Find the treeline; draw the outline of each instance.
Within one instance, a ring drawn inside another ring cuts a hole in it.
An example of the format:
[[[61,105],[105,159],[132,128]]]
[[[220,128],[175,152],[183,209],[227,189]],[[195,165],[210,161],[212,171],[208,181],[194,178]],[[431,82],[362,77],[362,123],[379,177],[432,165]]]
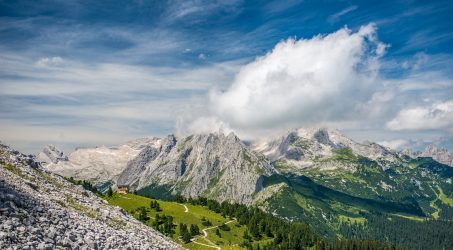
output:
[[[437,207],[441,210],[439,214],[439,219],[449,220],[453,220],[453,206],[448,205],[438,200],[436,203]]]
[[[187,225],[183,223],[180,223],[179,225],[180,235],[183,242],[187,244],[188,243],[190,242],[192,238],[200,234],[200,230],[198,226],[193,224],[190,225],[190,230]]]
[[[241,246],[250,249],[286,249],[305,249],[309,248],[338,250],[345,249],[400,249],[392,245],[375,241],[354,239],[352,240],[338,240],[330,242],[313,232],[310,227],[302,223],[287,221],[265,212],[256,207],[248,207],[244,205],[225,202],[220,203],[214,200],[203,198],[194,199],[190,198],[186,200],[183,197],[179,196],[175,198],[177,202],[187,202],[193,205],[205,206],[212,211],[221,214],[224,218],[236,219],[240,225],[245,225],[247,229],[244,234]],[[272,239],[266,243],[258,243],[264,237]]]
[[[72,183],[76,185],[80,185],[85,189],[94,193],[98,195],[102,195],[95,186],[90,183],[90,182],[83,180],[77,180],[72,177],[68,177],[70,178],[64,178],[67,180]]]
[[[172,237],[175,233],[176,224],[173,223],[173,217],[163,214],[159,214],[157,213],[153,221],[150,225],[157,230],[163,234],[167,236]],[[134,215],[137,219],[146,224],[149,219],[148,214],[151,210],[155,210],[157,212],[161,212],[164,210],[160,207],[160,203],[156,200],[151,200],[149,207],[142,206],[130,211],[130,213]]]
[[[395,217],[391,217],[380,215],[372,215],[367,218],[367,222],[363,224],[349,223],[344,223],[340,225],[340,233],[348,238],[361,239],[374,239],[382,241],[387,241],[397,245],[404,246],[414,249],[453,249],[453,221],[449,220],[435,220],[431,219],[423,221],[419,221]]]
[[[235,218],[240,225],[245,225],[248,229],[247,234],[243,236],[242,246],[250,249],[254,247],[253,242],[261,240],[265,236],[274,238],[274,242],[268,245],[271,247],[283,246],[286,249],[298,249],[316,246],[325,240],[321,237],[317,236],[308,226],[300,223],[293,223],[276,217],[270,214],[264,212],[258,208],[254,207],[250,207],[240,204],[234,204],[226,202],[220,203],[214,200],[209,200],[205,198],[200,198],[198,199],[189,199],[186,201],[193,205],[199,205],[204,206],[213,211],[231,219]],[[178,196],[177,201],[182,202],[185,200]]]
[[[162,215],[156,214],[155,220],[154,221],[152,225],[152,227],[156,229],[165,235],[171,237],[175,234],[175,230],[176,226],[173,222],[173,218],[172,216]]]

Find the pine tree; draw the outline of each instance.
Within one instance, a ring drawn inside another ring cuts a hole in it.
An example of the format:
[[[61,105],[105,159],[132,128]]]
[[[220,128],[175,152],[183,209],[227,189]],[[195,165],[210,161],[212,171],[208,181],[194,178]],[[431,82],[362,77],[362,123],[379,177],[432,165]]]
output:
[[[159,222],[160,220],[161,219],[159,214],[156,214],[155,218],[156,222],[160,223]]]
[[[107,195],[110,197],[112,197],[113,193],[113,191],[111,187],[110,186],[107,192]]]
[[[145,221],[149,218],[147,217],[146,208],[144,207],[140,207],[139,210],[139,215],[138,219],[141,221]]]
[[[190,229],[190,234],[192,237],[200,234],[199,229],[197,225],[191,224]]]
[[[161,207],[160,209],[160,205],[156,200],[155,205],[155,210],[158,212],[162,211]]]
[[[180,235],[182,239],[183,242],[185,243],[189,243],[191,238],[190,234],[187,228],[187,225],[183,223],[180,223],[179,228],[180,226]]]
[[[246,229],[243,234],[243,238],[247,240],[251,239],[250,238],[248,229]]]

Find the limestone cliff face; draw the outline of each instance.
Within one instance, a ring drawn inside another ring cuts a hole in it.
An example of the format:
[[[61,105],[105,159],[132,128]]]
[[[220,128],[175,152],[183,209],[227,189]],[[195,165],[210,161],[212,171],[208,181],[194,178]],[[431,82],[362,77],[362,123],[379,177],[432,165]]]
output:
[[[248,204],[252,203],[252,195],[262,189],[262,176],[273,174],[274,170],[263,156],[251,151],[232,133],[227,136],[220,134],[214,134],[194,135],[182,138],[177,138],[172,135],[163,140],[160,148],[144,148],[138,156],[129,162],[127,167],[119,177],[118,184],[127,184],[137,190],[150,186],[168,186],[174,194],[179,193],[187,197],[197,197],[202,196],[211,198],[221,201],[233,201]]]
[[[89,148],[79,148],[77,149],[62,160],[47,160],[42,155],[47,155],[48,147],[45,148],[42,153],[39,154],[41,161],[47,170],[51,171],[66,177],[71,177],[83,180],[87,180],[95,184],[103,184],[107,182],[116,183],[117,178],[123,171],[127,167],[127,163],[135,157],[147,146],[159,145],[160,139],[156,138],[144,138],[140,139],[134,140],[122,145],[111,147],[104,146]],[[57,149],[54,149],[55,152],[60,152],[63,157],[63,153]],[[47,158],[52,159],[52,156]]]
[[[53,163],[56,164],[60,161],[68,161],[68,157],[64,155],[64,153],[55,146],[53,145],[47,145],[37,156],[36,158],[38,162],[41,162],[45,164],[49,163]]]
[[[448,150],[443,148],[439,148],[432,144],[430,146],[429,144],[421,154],[421,156],[426,157],[431,157],[435,160],[439,162],[451,166],[449,167],[453,167],[453,153],[448,151]]]

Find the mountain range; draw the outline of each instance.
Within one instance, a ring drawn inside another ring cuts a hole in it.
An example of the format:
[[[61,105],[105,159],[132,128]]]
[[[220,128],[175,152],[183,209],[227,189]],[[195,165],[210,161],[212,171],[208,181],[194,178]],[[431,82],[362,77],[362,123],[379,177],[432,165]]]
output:
[[[67,156],[53,146],[48,146],[36,157],[50,171],[63,176],[90,181],[102,191],[117,185],[128,185],[131,190],[143,195],[164,199],[171,199],[178,195],[195,198],[200,197],[255,206],[286,219],[306,222],[323,235],[333,237],[341,233],[343,223],[371,223],[376,216],[388,216],[414,220],[451,220],[453,208],[453,179],[452,153],[431,146],[421,153],[414,153],[407,151],[398,152],[372,142],[358,143],[336,130],[314,128],[293,130],[274,138],[245,143],[232,133],[225,135],[221,133],[201,134],[179,137],[172,135],[162,138],[142,138],[114,147],[79,148]]]

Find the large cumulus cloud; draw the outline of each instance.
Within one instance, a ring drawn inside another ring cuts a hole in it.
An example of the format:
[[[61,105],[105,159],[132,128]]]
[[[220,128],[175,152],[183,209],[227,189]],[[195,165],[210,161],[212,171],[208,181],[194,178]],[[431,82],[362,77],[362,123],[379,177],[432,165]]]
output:
[[[442,129],[449,129],[453,134],[453,101],[448,101],[444,102],[439,102],[435,103],[430,106],[420,106],[409,108],[404,109],[399,112],[398,115],[386,124],[387,128],[398,131],[405,130],[419,130]]]
[[[248,64],[240,70],[231,86],[225,90],[213,90],[210,95],[211,114],[215,117],[211,119],[237,130],[271,129],[288,125],[304,125],[313,124],[324,121],[335,121],[345,119],[361,111],[362,104],[372,96],[378,85],[379,58],[383,55],[386,46],[377,39],[375,26],[371,24],[362,27],[356,32],[343,28],[333,33],[326,35],[319,35],[309,39],[302,39],[298,40],[291,38],[277,44],[272,51]]]

